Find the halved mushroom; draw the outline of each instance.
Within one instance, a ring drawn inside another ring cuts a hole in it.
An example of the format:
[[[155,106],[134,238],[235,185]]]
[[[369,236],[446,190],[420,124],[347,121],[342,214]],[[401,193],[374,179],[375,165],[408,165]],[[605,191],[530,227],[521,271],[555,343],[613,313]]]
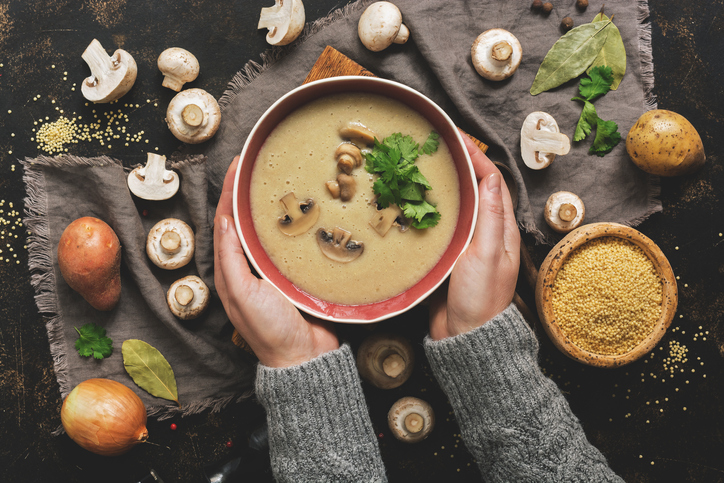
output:
[[[358,25],[358,35],[361,41],[366,48],[372,51],[377,52],[385,49],[393,43],[400,44],[404,44],[408,39],[410,34],[409,30],[402,22],[402,15],[398,7],[389,2],[384,1],[380,1],[372,4],[366,9],[360,17]]]
[[[343,263],[351,262],[359,257],[364,252],[364,243],[351,240],[351,232],[338,227],[336,227],[330,232],[323,228],[319,228],[316,234],[317,242],[323,254],[328,258],[335,261]]]
[[[391,205],[386,208],[380,209],[379,206],[369,223],[378,234],[384,237],[393,226],[398,226],[401,232],[407,231],[408,227],[403,221],[404,216],[402,210],[396,205]]]
[[[481,33],[473,43],[471,50],[472,63],[478,73],[484,78],[495,81],[503,80],[513,75],[519,66],[522,58],[522,48],[519,41],[513,34],[506,30],[498,28],[494,28]]]
[[[549,226],[554,230],[560,233],[567,233],[580,226],[584,219],[585,215],[585,207],[581,199],[576,194],[566,191],[559,191],[551,195],[547,201],[544,210],[544,217]]]
[[[278,226],[281,232],[288,236],[296,236],[306,232],[317,222],[320,211],[320,206],[311,198],[301,202],[297,200],[293,191],[284,195],[280,201],[286,214],[278,219]]]
[[[420,399],[412,397],[404,397],[394,403],[388,413],[388,424],[394,436],[399,440],[408,443],[415,443],[424,440],[434,428],[435,420],[433,409],[428,403]]]
[[[84,80],[81,86],[81,92],[86,99],[95,103],[108,103],[125,95],[132,87],[135,82],[137,74],[137,65],[132,56],[124,50],[118,49],[114,52],[113,56],[109,56],[98,40],[94,38],[81,56],[90,68],[92,75]]]
[[[155,265],[161,268],[169,270],[180,268],[188,264],[193,257],[195,248],[195,243],[194,234],[190,226],[183,221],[175,218],[167,218],[157,223],[150,231],[147,237],[146,250],[148,256]]]
[[[358,370],[362,378],[377,387],[383,389],[390,389],[398,387],[410,378],[414,365],[414,350],[409,340],[399,335],[388,333],[376,333],[364,339],[358,350],[356,359]]]
[[[556,155],[566,155],[570,149],[570,141],[568,136],[559,132],[559,128],[555,120],[550,114],[540,111],[529,113],[524,122],[521,131],[521,154],[524,162],[529,168],[537,170],[545,168],[552,162]]]
[[[362,154],[359,148],[353,144],[345,142],[339,145],[335,152],[335,159],[337,162],[337,168],[347,174],[349,174],[356,168],[362,166],[363,160]]]
[[[157,65],[164,77],[162,85],[179,93],[185,83],[191,82],[197,78],[200,68],[197,58],[190,52],[182,48],[177,47],[173,47],[163,51],[159,56],[157,60]]]
[[[376,134],[362,123],[351,121],[340,129],[339,133],[342,138],[347,139],[358,146],[373,145],[376,137]]]
[[[275,0],[275,5],[272,7],[262,8],[258,24],[258,29],[268,28],[266,39],[269,44],[279,46],[287,45],[296,39],[301,33],[304,27],[305,21],[305,12],[302,0]]]
[[[167,293],[167,302],[172,313],[177,317],[183,320],[189,320],[199,317],[209,305],[210,297],[210,292],[207,286],[199,276],[191,275],[182,278],[174,282],[170,287]]]
[[[129,173],[127,180],[129,190],[136,196],[142,199],[149,200],[163,200],[171,198],[179,189],[179,177],[177,173],[171,170],[165,170],[166,157],[152,153],[147,153],[147,161],[145,166],[136,168]]]
[[[167,125],[175,137],[184,143],[193,144],[204,142],[214,136],[220,124],[221,114],[218,104],[214,97],[202,89],[192,88],[178,93],[171,101],[167,109],[166,118]]]

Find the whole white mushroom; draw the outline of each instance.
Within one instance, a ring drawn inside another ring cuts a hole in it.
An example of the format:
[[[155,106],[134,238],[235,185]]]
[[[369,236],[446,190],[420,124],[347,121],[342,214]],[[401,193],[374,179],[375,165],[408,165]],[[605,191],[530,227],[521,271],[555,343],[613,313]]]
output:
[[[380,1],[372,4],[364,11],[359,20],[358,27],[358,34],[361,41],[366,48],[372,51],[377,52],[385,49],[393,43],[404,44],[408,39],[410,34],[409,30],[402,22],[402,15],[398,7],[391,3],[384,1]]]

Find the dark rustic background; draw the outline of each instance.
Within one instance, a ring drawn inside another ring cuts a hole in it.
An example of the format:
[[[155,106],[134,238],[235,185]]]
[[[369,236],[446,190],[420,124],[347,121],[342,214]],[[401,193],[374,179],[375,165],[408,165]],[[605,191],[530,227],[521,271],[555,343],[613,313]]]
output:
[[[24,227],[20,225],[25,195],[19,159],[41,155],[32,139],[38,118],[81,115],[87,123],[94,115],[120,108],[128,117],[127,130],[133,133],[142,131],[147,143],[112,142],[111,149],[96,142],[73,145],[72,154],[83,156],[111,155],[130,165],[145,162],[145,152],[157,147],[160,153],[172,153],[179,144],[163,123],[165,107],[174,94],[161,86],[161,75],[154,65],[159,52],[172,45],[187,48],[201,60],[201,76],[189,86],[202,87],[218,98],[238,69],[267,49],[263,32],[255,29],[260,9],[273,1],[162,0],[143,2],[120,0],[7,0],[0,3],[0,248],[0,435],[0,481],[37,482],[101,481],[136,482],[153,468],[167,482],[203,482],[203,468],[241,455],[245,481],[271,481],[264,458],[248,449],[248,436],[263,420],[263,411],[254,401],[230,406],[222,411],[170,421],[149,421],[151,441],[118,458],[100,458],[79,448],[65,436],[50,435],[59,425],[60,397],[43,320],[35,307],[28,269]],[[724,102],[724,0],[650,1],[658,107],[675,111],[687,117],[701,133],[708,156],[706,167],[693,176],[662,180],[663,210],[638,227],[661,246],[679,277],[680,302],[674,325],[651,356],[618,370],[587,368],[562,356],[542,334],[541,364],[563,390],[591,440],[607,457],[612,467],[628,481],[724,481],[724,212],[722,201],[724,178],[721,162]],[[413,379],[398,389],[386,392],[364,387],[391,481],[474,481],[480,476],[458,436],[459,429],[420,352]],[[132,45],[139,70],[135,87],[115,106],[85,106],[78,86],[89,70],[79,56],[92,38],[98,38],[107,50]],[[385,414],[392,402],[405,394],[429,399],[438,413],[438,427],[430,438],[419,445],[404,445],[389,437]],[[386,325],[419,341],[425,333],[425,308],[418,308]],[[689,354],[683,370],[670,377],[663,367],[671,343],[685,345]],[[305,0],[308,21],[313,21],[344,5],[345,1]],[[341,331],[355,346],[367,332],[363,327],[343,327]],[[524,239],[539,264],[550,247],[536,246],[525,235]],[[522,297],[533,307],[531,292],[520,283]],[[571,7],[573,0],[554,2],[560,10]]]

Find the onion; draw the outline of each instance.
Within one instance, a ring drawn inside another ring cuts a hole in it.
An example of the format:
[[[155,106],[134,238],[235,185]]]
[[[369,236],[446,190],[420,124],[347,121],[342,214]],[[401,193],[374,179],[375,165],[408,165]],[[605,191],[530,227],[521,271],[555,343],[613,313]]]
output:
[[[76,386],[64,400],[61,411],[61,421],[69,437],[83,448],[97,454],[108,456],[121,455],[137,444],[147,440],[148,432],[145,426],[147,420],[146,409],[141,399],[130,389],[121,383],[109,379],[95,378],[84,381]]]

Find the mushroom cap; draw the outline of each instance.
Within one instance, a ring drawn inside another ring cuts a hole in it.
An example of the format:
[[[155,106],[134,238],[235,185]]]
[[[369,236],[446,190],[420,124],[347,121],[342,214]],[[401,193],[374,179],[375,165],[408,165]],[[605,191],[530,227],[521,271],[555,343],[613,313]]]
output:
[[[180,182],[178,174],[174,171],[165,169],[165,165],[166,157],[152,153],[147,153],[147,162],[145,166],[135,168],[128,174],[127,183],[130,191],[136,196],[142,199],[149,200],[164,200],[170,198],[178,191]]]
[[[83,52],[82,58],[89,65],[92,75],[83,80],[81,87],[81,92],[86,99],[95,103],[107,103],[118,99],[124,95],[131,89],[135,82],[137,74],[137,64],[131,55],[123,49],[117,49],[112,56],[109,56],[98,40],[94,39]]]
[[[376,137],[377,137],[375,133],[362,123],[351,121],[339,129],[339,133],[342,138],[348,140],[358,146],[373,145]]]
[[[388,413],[388,424],[394,436],[401,441],[409,443],[415,443],[424,440],[434,428],[435,420],[433,409],[428,403],[420,399],[412,397],[404,397],[394,403]]]
[[[258,29],[267,28],[268,32],[265,40],[272,45],[281,46],[286,45],[294,41],[301,33],[304,27],[305,21],[305,12],[302,0],[275,0],[274,7],[262,8],[258,25]]]
[[[566,155],[570,149],[570,139],[564,134],[560,133],[559,128],[555,120],[550,114],[540,111],[536,111],[529,114],[526,118],[521,129],[521,153],[523,161],[529,168],[537,170],[545,168],[552,162],[556,155]]]
[[[520,43],[514,35],[506,30],[497,28],[487,30],[479,35],[473,43],[471,50],[472,63],[478,73],[484,78],[495,81],[499,81],[507,78],[514,74],[520,64],[522,57],[522,48]],[[502,57],[496,60],[496,46],[504,49],[505,53]]]
[[[552,194],[547,201],[544,210],[544,217],[548,225],[557,232],[562,233],[567,233],[580,226],[585,217],[585,207],[580,197],[571,192],[565,191],[560,191]],[[575,209],[575,213],[572,211],[571,206]],[[571,218],[567,220],[563,218]]]
[[[197,58],[190,52],[182,48],[177,47],[173,47],[165,50],[160,54],[157,60],[157,65],[164,77],[162,85],[179,93],[184,83],[191,82],[197,78],[200,68]]]
[[[390,389],[398,387],[408,380],[413,370],[415,357],[413,347],[409,340],[399,335],[388,333],[376,333],[367,337],[361,344],[357,352],[357,367],[362,378],[376,387],[383,389]]]
[[[319,228],[315,237],[322,253],[329,259],[342,263],[350,262],[358,258],[364,251],[364,243],[351,240],[351,232],[338,227],[335,227],[330,233],[324,228]]]
[[[209,305],[210,297],[210,292],[207,286],[199,276],[191,275],[182,278],[174,282],[169,288],[167,292],[167,302],[172,313],[177,317],[183,320],[189,320],[199,317]]]
[[[379,205],[375,213],[368,223],[379,235],[383,237],[386,235],[393,225],[397,224],[403,232],[406,231],[406,227],[397,222],[398,218],[403,217],[403,212],[396,204],[392,204],[385,208],[380,209]]]
[[[187,144],[196,144],[204,142],[214,136],[220,124],[221,114],[219,106],[214,97],[202,89],[192,88],[178,93],[171,101],[167,109],[166,118],[167,125],[176,138]]]
[[[152,227],[147,236],[146,250],[149,258],[154,264],[160,268],[171,270],[183,267],[190,262],[194,255],[195,247],[195,243],[194,234],[190,226],[180,219],[172,218],[162,220]],[[164,249],[162,245],[162,237],[166,233],[178,235],[178,247],[171,250]]]
[[[381,1],[370,4],[360,17],[358,25],[358,34],[361,41],[366,48],[372,51],[377,52],[385,49],[393,43],[401,28],[402,24],[402,15],[398,7],[390,2]],[[409,36],[409,29],[406,34]]]
[[[284,216],[280,217],[277,224],[281,232],[288,236],[295,236],[300,235],[308,231],[317,221],[321,210],[319,204],[310,198],[300,202],[297,199],[293,191],[284,195],[280,200],[284,210]]]

